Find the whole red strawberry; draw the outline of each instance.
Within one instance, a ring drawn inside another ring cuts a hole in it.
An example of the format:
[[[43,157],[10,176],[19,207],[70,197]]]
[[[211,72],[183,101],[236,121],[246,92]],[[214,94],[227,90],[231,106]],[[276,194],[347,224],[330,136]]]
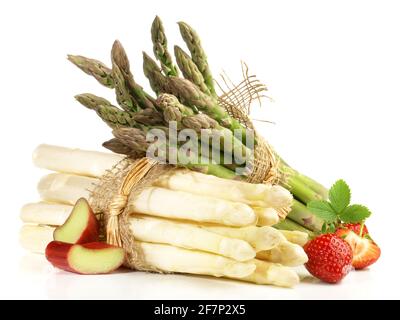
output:
[[[336,283],[346,276],[352,268],[352,261],[353,255],[352,250],[349,244],[334,234],[323,234],[310,241],[305,245],[304,249],[309,259],[305,266],[310,273],[316,277],[328,283]]]

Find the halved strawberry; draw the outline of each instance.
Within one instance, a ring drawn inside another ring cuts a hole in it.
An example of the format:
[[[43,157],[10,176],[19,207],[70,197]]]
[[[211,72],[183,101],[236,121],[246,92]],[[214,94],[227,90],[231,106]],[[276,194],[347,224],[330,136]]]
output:
[[[361,228],[361,224],[359,223],[345,223],[347,224],[343,224],[341,228],[348,229],[352,231],[358,235],[360,235]],[[362,229],[362,236],[364,237],[369,234],[366,224],[365,226],[365,223]]]
[[[371,240],[369,238],[361,237],[357,234],[349,229],[338,229],[335,233],[337,236],[345,240],[350,246],[352,248],[353,254],[352,266],[356,269],[363,269],[373,264],[379,259],[381,252],[380,248]]]

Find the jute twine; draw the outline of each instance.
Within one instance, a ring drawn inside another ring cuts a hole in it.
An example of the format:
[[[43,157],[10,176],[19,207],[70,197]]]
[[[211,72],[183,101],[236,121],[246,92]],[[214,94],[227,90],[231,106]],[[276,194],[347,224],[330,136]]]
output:
[[[173,166],[161,164],[147,157],[139,159],[126,158],[119,163],[105,174],[91,192],[90,202],[94,211],[100,215],[106,242],[113,245],[123,247],[125,251],[125,266],[136,270],[158,272],[163,272],[147,264],[140,247],[131,232],[129,218],[133,213],[128,211],[128,207],[143,190],[153,184],[158,177],[177,169]],[[223,93],[219,98],[220,105],[224,107],[230,115],[239,121],[247,128],[254,131],[257,142],[254,149],[254,158],[251,172],[246,181],[252,183],[278,183],[280,179],[279,164],[273,150],[263,138],[256,133],[252,122],[249,117],[250,105],[256,99],[260,99],[267,88],[257,80],[255,76],[249,76],[247,66],[243,63],[243,72],[244,80],[236,86],[229,84],[227,79],[223,78],[226,89],[220,87]],[[280,210],[281,219],[286,217],[288,210]]]

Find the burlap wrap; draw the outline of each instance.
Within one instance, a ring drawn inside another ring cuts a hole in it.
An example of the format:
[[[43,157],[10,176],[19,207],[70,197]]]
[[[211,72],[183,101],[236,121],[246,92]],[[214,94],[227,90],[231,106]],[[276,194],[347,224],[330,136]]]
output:
[[[177,168],[172,166],[158,163],[154,160],[148,158],[134,159],[126,158],[111,169],[101,178],[100,183],[92,189],[90,202],[94,211],[100,215],[103,234],[107,243],[123,247],[125,251],[125,266],[137,270],[145,271],[162,272],[146,263],[140,248],[132,235],[130,228],[129,217],[134,212],[129,212],[130,203],[138,196],[143,189],[149,186],[161,175]],[[259,100],[267,88],[257,80],[255,76],[249,76],[247,66],[243,63],[243,81],[235,86],[229,84],[227,78],[223,77],[225,88],[218,84],[223,92],[219,99],[219,103],[227,110],[230,115],[239,121],[247,128],[254,130],[253,123],[249,117],[250,105],[255,99]],[[247,180],[252,183],[278,183],[280,178],[279,165],[278,161],[273,150],[263,138],[256,134],[257,142],[254,149],[254,159],[252,165],[252,171]],[[285,217],[287,211],[280,212],[281,217]]]

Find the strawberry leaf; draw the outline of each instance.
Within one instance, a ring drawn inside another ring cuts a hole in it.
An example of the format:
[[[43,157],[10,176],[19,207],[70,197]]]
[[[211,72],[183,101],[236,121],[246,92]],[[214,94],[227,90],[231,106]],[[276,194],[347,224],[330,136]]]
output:
[[[340,215],[340,219],[345,223],[360,223],[362,222],[371,215],[370,211],[367,207],[360,205],[355,204],[355,205],[348,206]]]
[[[329,197],[330,203],[332,207],[338,214],[342,212],[350,203],[351,193],[350,189],[346,182],[343,180],[339,180],[335,182],[335,184],[330,188],[329,193]]]
[[[337,214],[330,204],[330,203],[324,200],[322,201],[310,201],[307,205],[308,209],[317,216],[329,224],[337,220]]]

